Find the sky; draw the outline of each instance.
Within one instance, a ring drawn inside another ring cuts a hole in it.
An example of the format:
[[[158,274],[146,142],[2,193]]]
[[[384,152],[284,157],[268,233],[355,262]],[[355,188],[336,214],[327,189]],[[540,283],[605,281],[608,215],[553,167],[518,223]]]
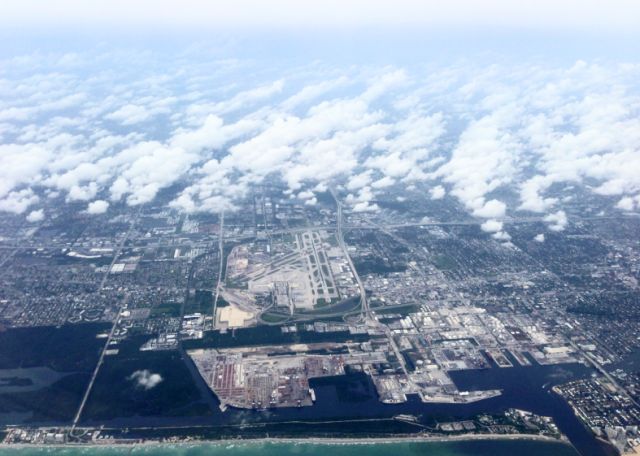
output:
[[[0,57],[26,53],[33,50],[52,51],[87,50],[100,45],[161,50],[178,50],[197,44],[226,57],[277,60],[323,59],[341,63],[407,63],[412,61],[484,54],[498,54],[515,58],[532,57],[565,61],[606,57],[631,60],[640,53],[640,2],[632,0],[449,0],[445,1],[425,0],[180,0],[23,0],[0,2]]]
[[[0,23],[6,26],[76,26],[80,25],[101,26],[129,25],[134,26],[218,27],[229,28],[256,27],[343,27],[374,26],[391,27],[408,25],[446,27],[497,27],[589,30],[595,33],[637,28],[640,12],[640,3],[633,0],[452,0],[442,1],[388,0],[218,0],[214,1],[202,0],[23,0],[1,2],[0,7]]]

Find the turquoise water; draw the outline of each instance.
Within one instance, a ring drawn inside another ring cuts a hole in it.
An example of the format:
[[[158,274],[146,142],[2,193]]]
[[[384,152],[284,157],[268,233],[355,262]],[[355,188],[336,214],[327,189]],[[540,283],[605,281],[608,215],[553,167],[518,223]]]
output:
[[[307,456],[387,456],[391,455],[406,456],[418,455],[445,456],[578,456],[573,448],[565,444],[534,441],[460,441],[449,442],[354,444],[265,443],[156,445],[132,447],[93,447],[71,448],[67,447],[51,448],[0,448],[0,456],[121,456],[133,454],[139,456],[278,456],[286,455]]]

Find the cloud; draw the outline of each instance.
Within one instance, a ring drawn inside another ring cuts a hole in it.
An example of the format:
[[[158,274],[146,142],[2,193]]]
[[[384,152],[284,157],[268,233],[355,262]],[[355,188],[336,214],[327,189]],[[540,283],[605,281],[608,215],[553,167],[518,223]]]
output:
[[[39,197],[30,189],[24,189],[17,191],[13,191],[9,193],[2,199],[0,199],[0,211],[11,212],[11,213],[20,214],[24,213],[31,205],[36,203],[39,201]]]
[[[70,188],[67,195],[67,201],[87,201],[95,197],[98,191],[98,186],[95,182],[91,182],[84,186],[75,185]]]
[[[537,234],[534,238],[534,242],[535,241],[539,243],[543,243],[545,240],[545,235],[543,233],[539,233],[541,234]]]
[[[450,160],[444,164],[434,173],[434,177],[440,177],[444,181],[453,185],[450,193],[459,199],[467,208],[480,214],[485,213],[489,216],[494,211],[504,213],[505,206],[493,199],[485,210],[485,195],[490,192],[500,187],[511,183],[518,170],[518,162],[522,146],[508,130],[516,117],[516,108],[509,106],[471,122],[467,128],[461,134],[457,144],[453,150]]]
[[[395,180],[388,176],[386,176],[376,181],[371,184],[371,187],[376,189],[380,189],[392,186],[395,182]]]
[[[139,105],[128,104],[105,116],[104,118],[119,122],[123,125],[132,125],[144,122],[150,119],[154,115],[144,107]]]
[[[271,83],[242,91],[227,100],[209,103],[190,105],[187,109],[186,114],[192,117],[200,117],[213,114],[218,115],[228,114],[243,108],[249,107],[260,101],[271,98],[273,96],[282,92],[285,83],[282,78]]]
[[[506,204],[496,199],[491,200],[486,202],[483,206],[478,208],[473,211],[473,215],[477,217],[488,218],[500,218],[504,217],[506,209]]]
[[[96,200],[89,203],[86,212],[89,214],[102,214],[106,212],[108,210],[109,204],[107,201],[101,200]]]
[[[286,110],[290,111],[301,105],[306,104],[331,91],[337,88],[347,85],[350,79],[345,76],[342,76],[337,78],[305,86],[299,91],[282,102],[282,107]]]
[[[435,200],[442,199],[446,194],[445,188],[440,185],[433,187],[430,191],[430,199]]]
[[[0,144],[0,198],[4,197],[21,185],[30,184],[38,180],[47,166],[53,158],[52,154],[44,145],[36,144]]]
[[[518,209],[540,213],[545,212],[555,205],[557,201],[557,198],[543,198],[540,193],[546,190],[553,184],[553,178],[548,176],[538,175],[520,184],[520,194],[521,204]]]
[[[111,199],[116,202],[126,195],[126,202],[130,205],[138,205],[153,201],[158,191],[174,183],[200,159],[197,154],[188,152],[181,148],[170,148],[156,141],[144,141],[122,151],[112,158],[115,165],[122,163],[122,170],[117,178],[110,187]]]
[[[363,202],[356,203],[353,207],[353,212],[367,212],[378,211],[380,207],[376,204],[371,204],[368,202],[363,201]]]
[[[563,231],[568,223],[567,217],[563,209],[556,212],[548,215],[543,218],[545,222],[549,223],[549,229],[553,231]]]
[[[492,239],[493,238],[499,241],[507,242],[511,240],[511,237],[507,232],[503,231],[498,231],[492,235]]]
[[[89,213],[110,201],[138,205],[154,201],[160,192],[180,182],[180,191],[170,197],[169,207],[188,212],[234,210],[240,200],[265,179],[280,180],[288,192],[311,205],[317,201],[315,194],[332,187],[346,192],[345,202],[356,211],[379,210],[375,202],[391,185],[399,189],[430,189],[424,198],[438,199],[448,195],[458,200],[469,214],[491,221],[487,228],[508,215],[518,217],[518,211],[539,212],[552,229],[563,230],[572,196],[583,191],[611,198],[619,210],[633,210],[639,206],[640,180],[640,100],[636,94],[640,65],[580,62],[564,67],[526,63],[491,65],[474,63],[430,68],[429,73],[393,67],[336,66],[318,62],[292,67],[274,65],[267,68],[253,61],[205,59],[194,49],[173,57],[131,51],[65,55],[37,54],[4,60],[2,67],[13,68],[0,79],[0,146],[0,210],[26,214],[37,202],[48,215],[48,204],[84,201]],[[500,228],[487,231],[505,240],[508,235]],[[184,66],[184,60],[197,58],[200,64]],[[161,75],[155,69],[160,61],[165,65]],[[131,126],[122,134],[122,123]]]
[[[372,172],[370,169],[366,171],[361,173],[350,177],[346,185],[346,188],[351,191],[357,190],[370,184],[372,180],[371,176]]]
[[[487,220],[481,224],[481,230],[490,233],[496,233],[501,231],[503,227],[503,222],[495,220]]]
[[[616,208],[626,211],[633,211],[635,207],[635,202],[633,198],[629,197],[622,197],[624,198],[620,199],[616,205]]]
[[[149,390],[153,388],[163,381],[163,379],[161,375],[157,373],[152,373],[147,369],[142,370],[138,370],[132,373],[127,379],[131,381],[135,382],[136,387],[146,390]]]
[[[205,119],[201,126],[195,129],[182,129],[177,130],[171,139],[171,146],[181,148],[189,152],[200,152],[205,149],[217,150],[232,140],[237,139],[254,132],[264,125],[264,121],[257,118],[246,117],[232,124],[226,124],[222,118],[210,113]]]
[[[27,215],[26,220],[29,222],[33,223],[41,221],[44,219],[44,211],[41,209],[32,211]]]

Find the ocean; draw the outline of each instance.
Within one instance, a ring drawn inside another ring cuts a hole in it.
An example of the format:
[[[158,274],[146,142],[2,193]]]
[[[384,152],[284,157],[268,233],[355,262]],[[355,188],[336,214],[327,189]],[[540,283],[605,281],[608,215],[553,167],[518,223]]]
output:
[[[127,455],[148,456],[280,456],[286,455],[305,456],[326,456],[329,451],[332,456],[387,456],[391,454],[406,456],[418,455],[445,456],[577,456],[575,449],[569,445],[562,443],[521,440],[475,440],[469,441],[434,442],[401,442],[369,444],[267,443],[182,444],[178,445],[166,444],[159,445],[86,447],[0,447],[0,456],[123,456]]]

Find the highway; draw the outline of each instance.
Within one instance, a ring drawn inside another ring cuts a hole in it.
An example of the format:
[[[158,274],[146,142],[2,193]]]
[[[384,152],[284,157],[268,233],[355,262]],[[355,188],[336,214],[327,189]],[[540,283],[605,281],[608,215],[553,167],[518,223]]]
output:
[[[219,297],[222,280],[224,264],[224,211],[222,211],[220,215],[220,221],[218,239],[219,259],[219,268],[217,282],[215,290],[216,290],[215,296],[213,301],[212,310],[212,329],[215,329],[215,322],[216,316],[217,304]]]
[[[106,342],[101,352],[100,357],[92,375],[90,382],[86,390],[80,405],[72,423],[71,432],[72,434],[80,419],[83,411],[83,410],[89,397],[94,384],[100,369],[104,361],[104,359],[110,343],[114,335],[120,319],[121,312],[126,304],[128,297],[126,295],[122,302],[115,320],[112,326]]]
[[[88,399],[100,369],[103,363],[105,355],[120,320],[120,316],[127,303],[128,296],[125,296],[121,302],[106,342],[102,350],[98,361],[79,407],[74,418],[71,429],[71,434],[74,431],[81,417],[83,410]],[[104,286],[107,280],[111,270],[122,250],[126,241],[132,232],[137,220],[138,213],[135,218],[131,223],[125,235],[118,245],[108,269],[102,279],[99,288],[100,291]]]
[[[337,219],[336,236],[341,249],[342,249],[344,254],[356,280],[359,288],[360,298],[362,313],[361,317],[363,321],[368,322],[374,321],[373,317],[371,316],[365,289],[349,254],[343,235],[343,210],[342,205],[333,189],[330,190],[330,191],[337,205]]]

